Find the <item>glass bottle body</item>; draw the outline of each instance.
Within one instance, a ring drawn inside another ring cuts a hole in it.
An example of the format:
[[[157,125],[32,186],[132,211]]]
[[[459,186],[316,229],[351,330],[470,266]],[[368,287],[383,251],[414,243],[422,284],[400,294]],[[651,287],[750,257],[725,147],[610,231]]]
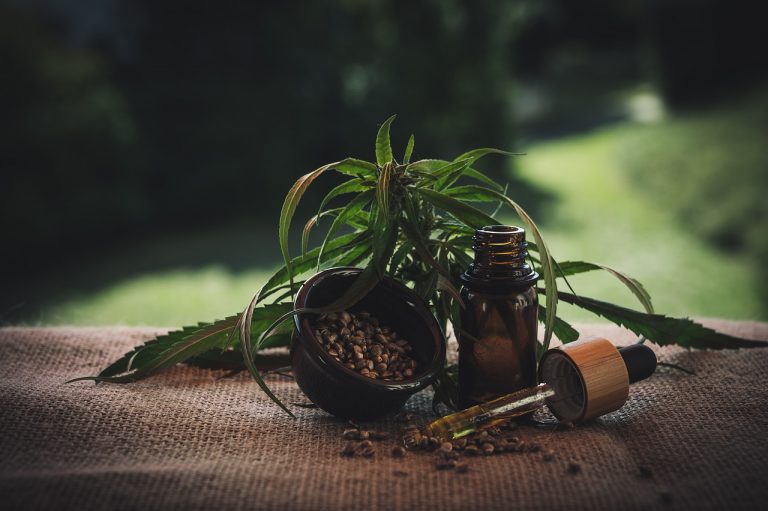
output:
[[[536,384],[536,357],[538,300],[535,288],[531,286],[522,289],[474,290],[465,285],[461,294],[466,307],[461,314],[461,333],[459,337],[459,404],[463,408],[489,401],[498,397]]]
[[[461,294],[465,307],[461,312],[461,324],[458,332],[459,346],[459,404],[463,409],[536,384],[536,359],[538,302],[535,284],[539,276],[526,262],[528,255],[524,229],[515,226],[493,225],[476,230],[473,238],[474,261],[460,279],[463,285]]]

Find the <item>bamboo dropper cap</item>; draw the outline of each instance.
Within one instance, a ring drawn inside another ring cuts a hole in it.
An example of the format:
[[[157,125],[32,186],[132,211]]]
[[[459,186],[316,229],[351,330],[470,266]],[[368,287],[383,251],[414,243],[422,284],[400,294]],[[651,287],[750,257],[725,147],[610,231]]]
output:
[[[617,349],[610,341],[601,338],[575,342],[548,350],[541,360],[539,370],[539,379],[554,388],[555,396],[546,402],[554,415],[562,421],[578,422],[591,419],[618,409],[627,401],[629,384],[646,378],[654,372],[656,365],[656,356],[650,348],[641,344],[635,344]]]

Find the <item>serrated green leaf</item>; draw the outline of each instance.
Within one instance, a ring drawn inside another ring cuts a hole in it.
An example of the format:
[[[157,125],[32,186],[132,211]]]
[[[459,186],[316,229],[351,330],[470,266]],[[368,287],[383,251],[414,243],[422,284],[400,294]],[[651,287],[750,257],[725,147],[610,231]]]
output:
[[[412,245],[406,241],[401,241],[395,252],[390,260],[389,267],[389,274],[395,274],[398,269],[401,266],[413,249]]]
[[[462,267],[466,269],[473,263],[473,258],[460,248],[452,245],[448,245],[448,249]]]
[[[327,233],[318,253],[317,267],[319,268],[321,264],[323,255],[327,245],[332,238],[345,222],[366,206],[374,198],[374,190],[367,190],[360,193],[345,206],[339,213],[334,220]]]
[[[373,242],[373,250],[371,264],[374,268],[377,276],[380,278],[385,274],[386,266],[394,252],[399,232],[398,223],[389,221],[392,220],[384,216],[378,207],[373,207],[371,212],[372,218]]]
[[[403,164],[408,164],[410,161],[414,147],[415,142],[415,138],[413,134],[411,134],[406,147],[404,154],[403,160]]]
[[[275,403],[279,406],[291,417],[296,418],[293,414],[274,394],[264,381],[254,359],[254,351],[258,351],[265,338],[270,334],[272,329],[291,317],[298,311],[291,307],[292,310],[282,315],[270,323],[260,334],[253,347],[251,340],[251,333],[252,319],[257,310],[254,299],[243,314],[239,323],[241,343],[241,349],[245,365],[251,375],[265,394]]]
[[[359,159],[350,157],[333,164],[333,169],[343,174],[365,179],[375,179],[378,170],[375,164]]]
[[[292,218],[301,199],[306,190],[315,179],[331,168],[337,165],[338,162],[325,165],[299,178],[291,188],[286,196],[281,210],[279,222],[279,242],[285,265],[287,269],[289,280],[293,282],[293,275],[291,265],[291,259],[288,244],[288,237]]]
[[[438,176],[433,175],[435,171],[446,168],[446,166],[458,163],[444,160],[434,159],[424,159],[412,163],[406,167],[407,171],[412,173],[429,181],[436,181]],[[463,171],[464,176],[481,182],[497,190],[501,191],[505,188],[500,185],[486,175],[470,166],[466,166]]]
[[[397,116],[393,115],[385,121],[382,124],[377,134],[376,140],[375,151],[377,163],[379,167],[393,161],[393,156],[390,139],[390,126]]]
[[[472,202],[494,203],[498,202],[494,195],[486,192],[484,188],[475,186],[457,186],[446,189],[443,193],[458,200]],[[479,187],[481,191],[477,191]]]
[[[558,273],[563,276],[568,276],[595,270],[603,270],[614,276],[619,280],[636,296],[647,312],[653,313],[654,311],[650,296],[644,287],[640,282],[624,273],[609,267],[603,265],[580,261],[566,261],[558,263]]]
[[[556,317],[553,328],[554,335],[564,344],[576,341],[580,336],[579,332],[575,329],[567,322],[559,317]],[[546,319],[546,308],[543,306],[539,306],[538,311],[538,320],[543,323]]]
[[[461,160],[454,163],[458,166],[450,172],[443,175],[434,186],[436,190],[444,191],[455,183],[458,179],[464,175],[471,162],[470,160]]]
[[[331,200],[341,195],[352,193],[361,192],[371,188],[371,185],[365,185],[366,181],[358,178],[354,178],[344,182],[332,189],[323,199],[318,210],[318,215],[322,214],[325,208]]]
[[[425,302],[429,302],[431,295],[435,292],[439,275],[436,269],[430,268],[424,278],[415,282],[414,290]]]
[[[465,176],[481,182],[498,190],[502,192],[504,191],[504,187],[492,179],[481,172],[469,166],[464,172]]]
[[[343,266],[356,267],[371,256],[372,252],[372,245],[370,237],[353,248],[345,252],[333,261],[333,266]]]
[[[134,349],[106,368],[97,377],[83,377],[70,381],[91,380],[99,382],[124,383],[136,381],[214,348],[224,349],[227,344],[229,333],[238,322],[239,316],[233,316],[213,323],[187,327],[157,337]],[[290,304],[272,304],[259,308],[253,317],[255,332],[273,319],[291,308]]]
[[[444,180],[452,176],[456,175],[460,176],[470,164],[470,160],[467,159],[449,163],[432,171],[432,175],[437,178],[436,189],[440,189],[442,183],[444,183]]]
[[[438,262],[430,251],[428,246],[429,240],[425,240],[422,235],[418,223],[418,215],[414,201],[411,195],[407,194],[404,199],[405,210],[405,217],[400,219],[399,225],[409,242],[414,248],[417,254],[423,261],[436,270],[447,279],[451,278],[449,271]]]
[[[193,357],[187,359],[184,363],[191,366],[206,369],[236,370],[241,368],[245,368],[242,356],[238,346],[237,350],[230,349],[224,350],[216,349],[212,349]]]
[[[187,365],[204,369],[236,371],[246,369],[242,353],[238,345],[238,350],[224,350],[212,349],[200,355],[191,358],[183,362]],[[254,354],[254,362],[257,368],[261,371],[270,371],[290,365],[290,356],[286,353],[276,353],[268,355],[262,354]],[[267,344],[272,344],[272,339],[280,337],[280,346],[288,346],[291,336],[281,335],[279,336],[271,336],[264,344],[263,349],[267,349]]]
[[[301,252],[302,256],[306,254],[309,238],[312,229],[319,223],[319,219],[323,216],[334,216],[338,214],[341,208],[334,208],[336,209],[328,210],[324,211],[313,216],[307,221],[303,229],[302,233],[301,248]]]
[[[455,158],[453,161],[458,161],[468,159],[473,163],[483,157],[490,154],[495,154],[509,156],[517,156],[524,155],[524,153],[515,153],[502,150],[494,148],[479,148],[464,153]]]
[[[305,255],[295,258],[290,262],[295,275],[299,275],[316,267],[318,258],[321,260],[321,264],[326,262],[331,261],[360,244],[371,238],[371,232],[364,232],[362,233],[351,233],[340,236],[329,241],[321,258],[320,255],[320,247],[308,251]],[[273,274],[257,295],[257,304],[270,291],[283,284],[289,281],[289,275],[287,267],[283,266]]]
[[[462,308],[465,308],[465,305],[459,291],[456,287],[452,282],[450,278],[445,277],[442,275],[439,275],[436,284],[436,289],[447,294],[454,300],[459,303]]]
[[[446,211],[473,229],[478,229],[488,225],[495,225],[499,223],[496,220],[480,210],[453,198],[440,192],[426,188],[414,188],[412,189],[425,200],[437,208]]]
[[[450,241],[453,246],[460,247],[466,249],[472,249],[474,242],[474,229],[467,229],[470,231],[465,234],[459,235],[454,236],[450,238]]]
[[[499,201],[496,208],[495,209],[491,215],[491,216],[495,217],[498,215],[502,208],[504,204],[502,201]],[[502,190],[503,195],[507,196],[508,187],[508,183],[506,186],[505,184],[503,191]]]
[[[687,318],[674,318],[662,315],[641,312],[587,297],[575,295],[560,291],[558,295],[560,300],[588,310],[632,331],[638,335],[643,336],[655,343],[661,345],[670,345],[674,344],[689,348],[708,349],[726,349],[768,347],[768,342],[739,338],[717,332]]]
[[[368,229],[369,221],[369,216],[368,211],[362,210],[346,219],[346,224],[351,227],[356,231],[360,232],[364,231]]]
[[[406,166],[406,172],[423,172],[433,179],[437,179],[450,172],[459,165],[464,164],[461,162],[451,162],[443,160],[431,159],[421,159]]]
[[[406,236],[406,237],[413,246],[417,254],[423,261],[423,262],[432,267],[441,274],[450,279],[450,275],[447,270],[441,266],[430,252],[429,249],[419,234],[407,220],[401,219],[400,224],[401,229]]]
[[[390,208],[390,195],[392,172],[393,163],[387,162],[382,166],[377,184],[375,195],[378,206],[381,212],[382,218],[386,220],[387,225],[391,221]]]

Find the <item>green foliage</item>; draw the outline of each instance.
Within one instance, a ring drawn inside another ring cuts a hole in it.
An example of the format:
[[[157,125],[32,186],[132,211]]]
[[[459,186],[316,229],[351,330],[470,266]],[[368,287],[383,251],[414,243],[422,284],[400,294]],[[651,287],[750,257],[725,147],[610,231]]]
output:
[[[738,103],[700,113],[694,116],[681,116],[659,125],[650,126],[627,133],[620,141],[621,164],[657,206],[673,212],[686,226],[690,226],[697,235],[729,252],[741,252],[757,263],[763,282],[768,276],[764,263],[768,255],[768,202],[764,197],[768,186],[768,152],[764,143],[768,138],[768,93],[748,95]]]
[[[559,292],[559,299],[565,302],[573,304],[588,310],[630,330],[660,345],[679,345],[687,348],[710,349],[725,349],[765,347],[766,343],[762,341],[735,338],[715,331],[686,318],[673,318],[658,314],[644,313],[591,298],[577,296],[569,293]]]
[[[465,153],[452,162],[441,160],[420,160],[410,163],[395,161],[388,132],[394,116],[383,123],[376,138],[376,164],[347,159],[320,167],[298,179],[286,196],[279,220],[279,241],[285,263],[255,295],[242,314],[217,323],[186,329],[154,340],[128,354],[92,380],[118,382],[132,381],[192,357],[205,355],[205,365],[216,362],[211,348],[228,348],[231,334],[238,331],[243,362],[262,390],[289,414],[288,408],[268,389],[254,360],[260,348],[287,344],[288,319],[299,313],[339,310],[350,307],[368,293],[386,274],[409,284],[428,302],[445,332],[451,325],[460,328],[459,276],[470,262],[471,236],[476,228],[500,223],[494,216],[467,202],[496,203],[510,207],[525,225],[533,239],[528,248],[545,285],[537,291],[546,298],[539,315],[544,328],[539,354],[548,348],[553,333],[566,343],[578,339],[578,331],[557,316],[557,300],[566,301],[602,316],[660,344],[676,343],[688,347],[725,348],[755,344],[719,334],[685,319],[676,319],[654,314],[650,296],[640,282],[610,267],[578,261],[557,264],[533,219],[494,182],[472,167],[483,155],[508,153],[494,149],[481,149]],[[298,278],[317,267],[365,264],[365,268],[340,298],[318,310],[293,310],[290,298],[302,282]],[[638,299],[648,314],[558,290],[557,278],[602,269],[620,280]],[[305,192],[318,176],[333,169],[351,178],[331,191],[323,202],[320,211],[305,224],[301,256],[290,258],[288,238],[295,212]],[[450,407],[456,405],[454,371],[448,367],[435,383],[436,399]],[[335,217],[320,247],[307,250],[307,234],[323,216]],[[329,207],[343,192],[357,194],[343,206]],[[409,157],[413,149],[412,136],[405,153]],[[342,227],[351,232],[340,234]]]
[[[90,380],[100,382],[123,383],[139,380],[196,356],[207,354],[208,359],[212,358],[209,350],[216,349],[225,350],[230,343],[232,330],[240,316],[233,316],[213,323],[201,323],[196,326],[191,326],[157,337],[136,348],[103,370],[98,376],[78,378],[71,381]],[[253,324],[257,331],[262,331],[278,317],[291,309],[290,304],[273,304],[260,308],[253,318]],[[288,337],[287,332],[277,332],[262,344],[262,348],[286,346]]]

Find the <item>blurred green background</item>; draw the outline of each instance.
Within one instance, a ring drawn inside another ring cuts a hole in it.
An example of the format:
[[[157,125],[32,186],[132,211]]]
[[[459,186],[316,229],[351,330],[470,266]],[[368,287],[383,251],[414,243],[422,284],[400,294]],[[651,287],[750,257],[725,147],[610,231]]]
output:
[[[187,2],[178,5],[147,0],[30,0],[0,2],[0,205],[4,240],[0,254],[0,322],[4,324],[110,324],[178,326],[238,312],[280,261],[276,221],[283,195],[298,176],[320,165],[349,155],[371,160],[377,124],[397,112],[392,138],[399,155],[410,133],[416,133],[416,157],[451,158],[473,147],[493,146],[527,153],[514,159],[490,158],[479,164],[535,215],[559,260],[589,260],[622,269],[646,284],[660,313],[768,320],[768,62],[761,56],[768,41],[752,1],[635,0],[438,1]],[[605,275],[585,275],[572,280],[579,293],[634,306],[624,289]],[[307,216],[334,181],[330,176],[308,195],[298,215]],[[566,319],[587,320],[583,312],[565,310]]]

